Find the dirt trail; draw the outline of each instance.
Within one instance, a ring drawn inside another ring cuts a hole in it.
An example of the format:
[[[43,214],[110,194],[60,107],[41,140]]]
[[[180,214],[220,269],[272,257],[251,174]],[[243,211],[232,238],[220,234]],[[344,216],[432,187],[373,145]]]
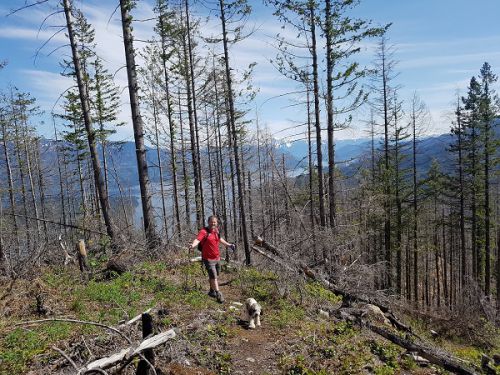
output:
[[[278,373],[277,365],[279,357],[276,351],[280,344],[280,338],[268,331],[265,322],[261,327],[252,330],[241,327],[241,332],[229,341],[229,349],[232,359],[232,366],[235,374],[251,374]]]

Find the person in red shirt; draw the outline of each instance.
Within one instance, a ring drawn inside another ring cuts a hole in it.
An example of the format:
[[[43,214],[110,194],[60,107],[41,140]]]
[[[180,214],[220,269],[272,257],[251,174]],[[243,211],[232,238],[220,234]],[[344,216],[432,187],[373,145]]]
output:
[[[217,216],[213,215],[208,218],[208,225],[206,228],[202,228],[190,246],[190,250],[197,247],[201,242],[202,250],[202,260],[207,270],[209,276],[210,290],[208,294],[210,296],[216,298],[219,303],[223,303],[224,299],[222,294],[219,289],[217,278],[220,272],[220,258],[219,243],[221,243],[227,247],[234,247],[234,245],[228,242],[221,237],[220,237],[218,229],[218,221]]]

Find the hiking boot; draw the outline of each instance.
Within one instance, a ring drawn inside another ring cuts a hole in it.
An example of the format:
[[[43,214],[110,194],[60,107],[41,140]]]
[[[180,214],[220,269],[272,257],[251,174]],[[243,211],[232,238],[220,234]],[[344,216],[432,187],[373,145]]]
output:
[[[220,291],[216,291],[216,294],[217,302],[222,303],[224,302],[224,298],[221,292]]]
[[[210,290],[208,293],[208,296],[213,298],[217,298],[217,294],[216,291],[215,291],[211,289]]]

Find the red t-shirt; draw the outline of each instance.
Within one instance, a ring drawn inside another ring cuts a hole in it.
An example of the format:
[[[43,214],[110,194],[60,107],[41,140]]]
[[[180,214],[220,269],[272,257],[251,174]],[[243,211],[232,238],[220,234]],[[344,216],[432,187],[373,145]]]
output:
[[[220,254],[219,247],[220,237],[217,230],[213,230],[209,232],[207,237],[207,230],[203,227],[198,234],[197,239],[201,242],[202,250],[202,259],[211,260],[220,260]]]

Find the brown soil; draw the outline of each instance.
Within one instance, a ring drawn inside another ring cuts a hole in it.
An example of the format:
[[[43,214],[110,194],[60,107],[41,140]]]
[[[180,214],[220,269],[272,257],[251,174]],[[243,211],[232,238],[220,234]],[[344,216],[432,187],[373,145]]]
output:
[[[279,357],[278,349],[281,343],[280,336],[271,330],[263,323],[262,327],[250,330],[242,327],[239,333],[229,342],[229,347],[232,357],[232,365],[235,374],[252,374],[275,373],[279,371],[277,367]]]

